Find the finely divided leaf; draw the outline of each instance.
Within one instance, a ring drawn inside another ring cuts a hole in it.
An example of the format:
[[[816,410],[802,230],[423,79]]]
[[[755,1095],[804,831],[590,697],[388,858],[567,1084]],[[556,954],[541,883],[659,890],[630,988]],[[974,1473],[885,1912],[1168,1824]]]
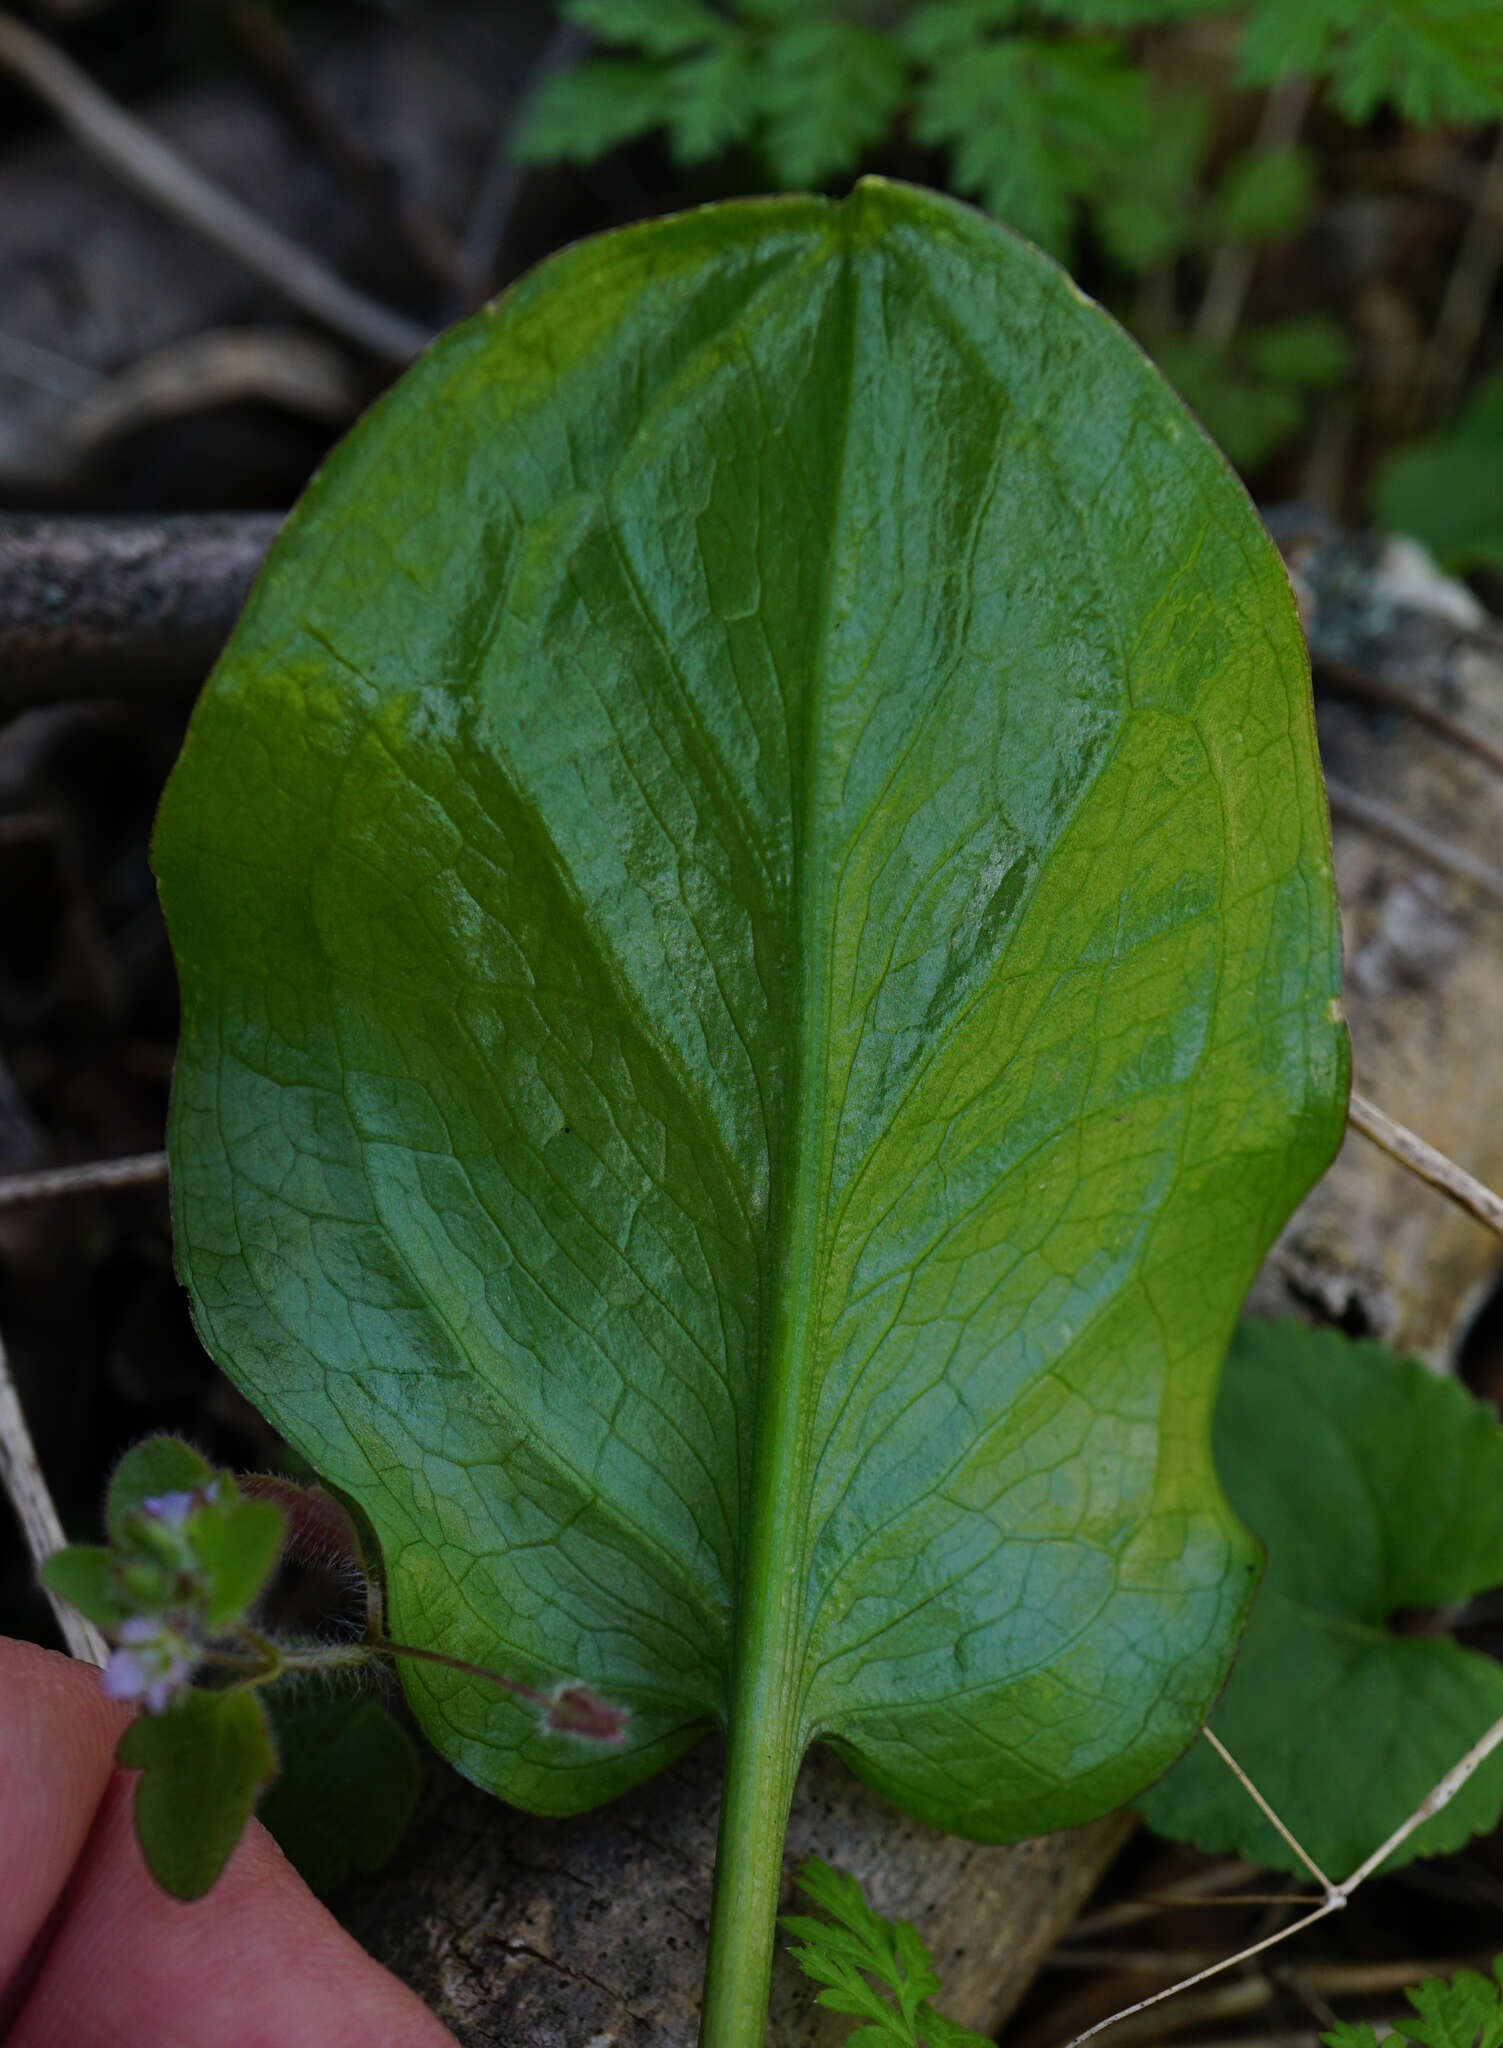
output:
[[[959,190],[979,198],[993,213],[1057,253],[1069,249],[1079,202],[1111,193],[1119,182],[1136,176],[1136,155],[1147,148],[1152,130],[1152,102],[1147,78],[1111,43],[1013,35],[961,48],[934,66],[915,97],[914,133],[921,142],[949,147],[952,179]]]
[[[869,2022],[847,2039],[873,2048],[986,2048],[982,2037],[937,2013],[928,2001],[941,1989],[926,1946],[910,1922],[885,1918],[869,1907],[857,1879],[811,1857],[797,1870],[795,1883],[829,1918],[795,1914],[782,1916],[780,1924],[790,1939],[790,1951],[807,1976],[823,1986],[815,2001],[824,2007]]]
[[[1013,1837],[1094,1815],[1130,1796],[1186,1744],[1224,1674],[1257,1565],[1209,1466],[1211,1392],[1239,1302],[1265,1248],[1340,1136],[1345,1076],[1329,855],[1302,642],[1284,574],[1241,489],[1141,353],[1045,259],[963,205],[872,181],[841,206],[803,198],[713,208],[579,244],[435,346],[330,460],[287,527],[195,718],[155,842],[185,1001],[172,1127],[178,1255],[210,1350],[375,1528],[386,1560],[392,1636],[553,1684],[568,1677],[631,1709],[629,1740],[612,1751],[568,1741],[492,1686],[425,1665],[401,1673],[425,1730],[466,1772],[526,1807],[575,1812],[643,1778],[723,1720],[749,1813],[776,1816],[815,1732],[905,1808],[978,1837]]]
[[[1392,2020],[1393,2036],[1423,2044],[1423,2048],[1503,2048],[1503,1956],[1494,1960],[1492,1979],[1471,1971],[1458,1972],[1450,1981],[1432,1976],[1405,1994],[1418,2017],[1397,2016]],[[1374,2028],[1366,2022],[1357,2025],[1341,2023],[1320,2037],[1326,2048],[1378,2048]]]
[[[1398,2016],[1393,2023],[1396,2032],[1425,2048],[1499,2048],[1503,2041],[1503,1957],[1494,1961],[1491,1980],[1474,1971],[1459,1971],[1449,1981],[1432,1977],[1406,1993],[1416,2017]]]
[[[1265,83],[1302,72],[1330,76],[1336,105],[1348,119],[1361,124],[1389,102],[1406,118],[1422,126],[1438,122],[1485,120],[1503,111],[1503,13],[1489,0],[1254,0],[1242,47],[1242,75],[1248,83]]]
[[[1490,1410],[1413,1361],[1326,1332],[1281,1323],[1244,1325],[1228,1362],[1214,1427],[1217,1464],[1234,1507],[1267,1545],[1268,1563],[1241,1651],[1210,1726],[1329,1877],[1339,1882],[1381,1843],[1503,1711],[1503,1672],[1494,1660],[1432,1633],[1399,1633],[1391,1624],[1400,1609],[1442,1607],[1503,1582],[1503,1432]],[[1161,1832],[1296,1872],[1302,1867],[1206,1745],[1198,1745],[1137,1804],[1147,1821]],[[1496,1821],[1503,1799],[1503,1758],[1495,1756],[1394,1858],[1448,1851]]]

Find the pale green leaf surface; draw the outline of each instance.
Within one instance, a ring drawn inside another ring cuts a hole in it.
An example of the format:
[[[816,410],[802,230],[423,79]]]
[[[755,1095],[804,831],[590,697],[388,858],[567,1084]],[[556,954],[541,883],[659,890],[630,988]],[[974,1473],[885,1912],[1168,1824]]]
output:
[[[1211,1391],[1242,1293],[1281,1220],[1337,1143],[1346,1075],[1329,854],[1302,642],[1283,572],[1242,491],[1140,352],[1043,257],[953,201],[870,181],[842,206],[802,199],[719,207],[580,244],[438,344],[334,455],[287,526],[194,721],[155,842],[185,1001],[171,1135],[179,1257],[208,1346],[305,1455],[370,1517],[386,1557],[392,1635],[549,1683],[576,1676],[632,1710],[630,1743],[609,1754],[547,1736],[524,1708],[455,1672],[402,1671],[427,1733],[469,1774],[527,1807],[576,1811],[644,1777],[722,1718],[785,1790],[805,1740],[823,1732],[871,1782],[934,1822],[993,1839],[1082,1819],[1130,1796],[1187,1742],[1224,1672],[1256,1566],[1208,1463]]]
[[[1213,1730],[1329,1877],[1339,1882],[1372,1852],[1503,1711],[1503,1672],[1493,1659],[1434,1635],[1396,1633],[1389,1624],[1397,1609],[1448,1605],[1503,1582],[1503,1435],[1493,1414],[1456,1384],[1372,1345],[1286,1323],[1246,1324],[1227,1364],[1215,1422],[1216,1461],[1234,1508],[1268,1546],[1267,1568],[1231,1679],[1210,1720]],[[1206,1744],[1199,1744],[1137,1804],[1150,1826],[1213,1851],[1234,1850],[1279,1869],[1303,1869]],[[1396,1860],[1451,1850],[1496,1821],[1503,1798],[1503,1760],[1495,1756],[1398,1853]]]

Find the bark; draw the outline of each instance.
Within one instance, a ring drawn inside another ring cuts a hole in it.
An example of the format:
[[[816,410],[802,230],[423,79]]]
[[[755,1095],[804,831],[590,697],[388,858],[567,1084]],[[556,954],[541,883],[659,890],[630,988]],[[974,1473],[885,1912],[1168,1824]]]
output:
[[[151,695],[191,703],[229,632],[283,515],[246,513],[176,517],[55,517],[0,512],[0,716],[41,703],[88,696]]]
[[[570,1822],[541,1821],[508,1809],[433,1763],[418,1823],[392,1872],[361,1883],[340,1900],[341,1916],[361,1941],[416,1989],[469,2048],[695,2048],[722,1764],[719,1743],[708,1743],[663,1776],[606,1809]],[[948,2013],[984,2030],[1001,2023],[1131,1828],[1122,1815],[1025,1845],[987,1849],[906,1820],[860,1784],[828,1751],[814,1751],[801,1774],[790,1823],[784,1873],[812,1853],[859,1876],[874,1906],[913,1919],[932,1946]],[[850,2027],[812,2003],[813,1987],[782,1954],[775,1969],[770,2040],[806,2048],[830,2048]]]
[[[1503,1065],[1497,1054],[1503,1003],[1503,905],[1485,887],[1442,869],[1363,824],[1337,818],[1334,835],[1345,953],[1344,985],[1356,1086],[1384,1110],[1496,1189],[1503,1184]],[[1301,1314],[1418,1355],[1444,1369],[1501,1269],[1499,1240],[1351,1132],[1332,1170],[1296,1213],[1266,1263],[1249,1305],[1258,1314]],[[1503,624],[1485,615],[1464,589],[1426,569],[1409,545],[1323,541],[1292,546],[1318,678],[1323,658],[1405,690],[1503,746]],[[1496,766],[1393,710],[1320,690],[1317,697],[1322,757],[1327,776],[1496,871],[1503,846],[1503,778]]]

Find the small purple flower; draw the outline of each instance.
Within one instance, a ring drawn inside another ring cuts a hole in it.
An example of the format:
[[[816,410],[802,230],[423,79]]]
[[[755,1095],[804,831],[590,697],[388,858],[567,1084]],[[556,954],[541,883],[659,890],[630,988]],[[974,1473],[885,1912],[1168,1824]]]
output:
[[[119,1646],[114,1649],[101,1676],[101,1687],[107,1697],[122,1701],[140,1699],[151,1713],[161,1713],[190,1682],[193,1668],[188,1645],[160,1621],[144,1617],[131,1617],[119,1628]]]
[[[193,1510],[201,1504],[201,1496],[195,1492],[178,1490],[143,1499],[140,1504],[142,1510],[167,1528],[174,1530],[182,1529]]]

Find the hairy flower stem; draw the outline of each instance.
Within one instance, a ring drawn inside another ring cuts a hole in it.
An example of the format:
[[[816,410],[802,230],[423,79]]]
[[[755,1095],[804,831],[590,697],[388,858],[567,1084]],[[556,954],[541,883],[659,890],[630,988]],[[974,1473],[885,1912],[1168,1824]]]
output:
[[[268,1683],[290,1672],[348,1670],[368,1666],[388,1657],[406,1657],[447,1668],[507,1690],[515,1696],[546,1710],[552,1704],[548,1695],[512,1677],[455,1656],[373,1636],[350,1642],[289,1646],[281,1644],[253,1629],[241,1628],[237,1638],[251,1647],[244,1652],[213,1648],[202,1651],[201,1661],[217,1669],[244,1674],[246,1684]]]
[[[444,1667],[498,1686],[531,1703],[545,1709],[551,1704],[548,1695],[518,1680],[452,1655],[378,1638],[366,1645],[372,1655],[405,1657]]]

